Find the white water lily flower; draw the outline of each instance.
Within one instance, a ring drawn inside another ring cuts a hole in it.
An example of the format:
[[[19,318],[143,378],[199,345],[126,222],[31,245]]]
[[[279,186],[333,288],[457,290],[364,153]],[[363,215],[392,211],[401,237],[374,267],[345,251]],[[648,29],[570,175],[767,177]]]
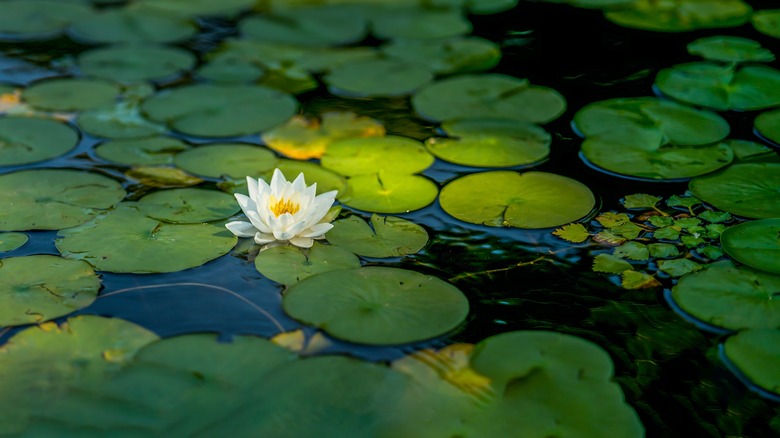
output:
[[[316,183],[307,187],[302,173],[292,182],[287,181],[280,169],[275,169],[270,184],[261,179],[247,178],[249,196],[234,194],[241,208],[250,222],[236,221],[227,223],[226,227],[238,237],[254,237],[255,242],[267,247],[280,245],[288,242],[298,247],[305,248],[312,247],[314,239],[323,239],[325,233],[334,226],[327,222],[321,222],[334,202],[337,191],[331,191],[316,196]]]

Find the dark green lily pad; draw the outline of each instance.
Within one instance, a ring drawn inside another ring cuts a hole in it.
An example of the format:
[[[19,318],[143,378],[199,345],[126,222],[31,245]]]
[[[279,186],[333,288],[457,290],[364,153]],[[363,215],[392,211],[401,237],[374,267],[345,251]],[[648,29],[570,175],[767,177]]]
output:
[[[690,181],[689,190],[697,197],[719,209],[734,214],[751,218],[765,218],[780,217],[780,202],[777,197],[780,190],[780,164],[772,163],[749,163],[734,165],[714,174],[695,178]]]
[[[472,118],[489,119],[508,119],[534,123],[546,123],[556,119],[563,113],[566,107],[565,99],[555,90],[545,87],[531,85],[528,80],[497,74],[483,74],[481,75],[462,75],[434,82],[418,91],[412,98],[412,104],[416,112],[428,120],[437,121]]]
[[[102,175],[73,170],[38,169],[23,171],[0,175],[0,205],[4,206],[0,211],[0,230],[14,231],[21,230],[56,230],[82,224],[102,211],[109,208],[124,198],[126,193],[119,183]]]
[[[85,131],[94,136],[119,139],[147,137],[165,132],[165,127],[159,124],[151,122],[142,117],[137,105],[121,101],[112,107],[94,109],[83,113],[78,116],[76,123]]]
[[[92,109],[112,103],[120,93],[119,86],[113,83],[101,80],[65,78],[66,79],[50,79],[37,82],[23,91],[22,99],[32,106],[46,110],[57,111],[76,111]]]
[[[683,32],[699,29],[733,27],[741,25],[749,20],[753,9],[741,0],[677,0],[673,2],[661,2],[653,0],[637,0],[628,7],[605,12],[605,17],[616,24],[627,27],[662,32]]]
[[[96,147],[95,152],[98,156],[104,159],[130,166],[140,166],[163,165],[172,164],[175,155],[190,149],[189,145],[175,138],[161,137],[153,137],[137,139],[125,139],[115,140],[103,143]]]
[[[0,39],[28,39],[53,38],[62,32],[72,23],[89,17],[92,11],[88,5],[69,2],[41,0],[10,0],[3,2],[3,11],[0,15]]]
[[[433,164],[434,159],[420,143],[408,138],[396,136],[353,138],[336,141],[330,144],[321,161],[322,166],[333,171],[346,176],[373,174],[383,170],[394,173],[414,173],[421,172]]]
[[[730,139],[726,142],[734,152],[735,161],[739,163],[754,162],[776,162],[780,163],[780,158],[774,149],[761,143],[751,141]]]
[[[47,160],[64,154],[75,147],[80,139],[77,132],[65,124],[51,119],[20,117],[2,117],[0,121],[0,166],[8,166],[24,164]]]
[[[672,298],[684,311],[701,320],[712,325],[732,330],[740,330],[754,328],[780,328],[780,302],[777,298],[777,292],[780,288],[780,276],[742,266],[735,267],[730,260],[712,263],[706,268],[698,272],[684,276],[672,290]]]
[[[702,265],[692,260],[683,258],[682,259],[662,260],[657,261],[658,269],[672,277],[680,277],[702,269]]]
[[[5,252],[12,251],[19,248],[25,244],[29,239],[28,235],[24,233],[12,232],[2,232],[0,235],[0,252]]]
[[[297,111],[298,104],[294,98],[282,92],[260,86],[233,86],[204,84],[179,87],[169,92],[156,95],[143,104],[142,109],[151,119],[169,124],[175,129],[187,134],[208,137],[224,137],[245,135],[268,129],[284,122]]]
[[[410,9],[387,10],[372,17],[372,30],[375,36],[382,39],[406,38],[411,39],[425,39],[451,37],[470,33],[473,25],[456,9],[421,8]]]
[[[443,209],[449,214],[463,221],[482,225],[527,228],[545,228],[558,226],[575,221],[587,215],[595,205],[594,195],[586,186],[572,179],[550,173],[534,172],[519,173],[507,171],[492,171],[464,176],[449,183],[441,191],[440,202]]]
[[[469,12],[473,14],[485,15],[492,14],[512,9],[518,4],[519,0],[472,0],[467,3]]]
[[[325,272],[337,270],[360,268],[360,260],[351,252],[336,246],[316,243],[309,250],[302,250],[294,246],[278,246],[261,251],[255,259],[255,268],[264,276],[278,283],[290,286],[306,278]],[[325,237],[330,238],[330,231]]]
[[[176,15],[189,17],[204,16],[232,16],[244,10],[250,9],[255,3],[255,0],[222,0],[216,4],[213,0],[139,0],[138,4],[146,8]]]
[[[445,161],[468,166],[483,167],[508,167],[534,164],[544,160],[550,153],[551,135],[537,125],[502,119],[493,120],[487,119],[465,119],[457,121],[450,121],[443,123],[442,128],[449,138],[431,138],[426,141],[426,147],[435,156]]]
[[[358,216],[352,216],[334,222],[334,228],[328,232],[327,239],[331,244],[342,247],[360,256],[377,258],[392,257],[398,257],[419,252],[428,243],[428,235],[424,228],[410,221],[400,218],[389,216],[379,216],[375,214],[370,217],[370,225]]]
[[[664,94],[685,103],[722,110],[736,110],[740,111],[765,109],[780,105],[780,71],[770,67],[761,65],[736,66],[701,62],[682,64],[661,70],[656,77],[655,86]]]
[[[190,69],[195,65],[196,59],[193,54],[185,50],[166,46],[142,45],[129,45],[112,46],[89,50],[79,55],[78,64],[82,71],[86,74],[102,78],[129,83],[170,78]]]
[[[96,43],[171,43],[188,39],[197,32],[197,28],[193,22],[186,18],[169,14],[161,13],[152,9],[137,7],[124,7],[101,10],[84,19],[77,20],[70,29],[69,34],[79,40]]]
[[[721,233],[721,245],[728,255],[738,261],[751,267],[780,275],[780,219],[775,218],[747,222],[728,228]]]
[[[732,36],[712,36],[698,39],[688,44],[687,48],[690,55],[697,55],[709,60],[724,62],[771,62],[775,60],[775,56],[770,50],[763,48],[759,42],[745,38]]]
[[[30,255],[32,256],[14,257],[0,259],[0,325],[11,326],[44,322],[67,314],[85,307],[94,301],[100,287],[100,280],[91,267],[86,262],[66,259],[50,255]]]
[[[362,16],[350,13],[342,7],[335,5],[323,5],[292,9],[288,11],[280,10],[273,15],[253,16],[242,21],[239,25],[239,29],[244,38],[277,43],[305,46],[324,47],[354,43],[363,39],[367,33],[367,24]]]
[[[756,131],[763,136],[776,144],[780,145],[780,109],[761,113],[756,118],[754,122]]]
[[[223,192],[196,188],[177,189],[156,191],[145,196],[138,201],[137,206],[141,212],[152,218],[171,223],[180,224],[193,224],[213,221],[227,218],[238,212],[240,208],[234,197]]]
[[[381,51],[387,56],[411,64],[424,66],[436,74],[449,74],[473,72],[488,70],[496,66],[501,58],[501,50],[494,42],[478,37],[456,37],[452,38],[425,40],[413,39],[403,39],[395,40],[381,47]]]
[[[216,143],[194,148],[176,155],[174,159],[176,166],[192,173],[209,177],[218,177],[225,175],[235,178],[243,178],[247,176],[258,177],[262,174],[275,168],[279,160],[270,150],[264,147],[247,144],[231,143]]]
[[[755,385],[772,393],[780,395],[780,329],[764,329],[762,330],[746,330],[729,337],[723,345],[725,355],[731,363]]]
[[[59,231],[55,244],[62,255],[67,258],[86,261],[91,264],[98,270],[111,272],[146,273],[174,272],[202,265],[229,252],[237,242],[237,238],[220,223],[211,223],[182,225],[165,223],[148,217],[133,203],[124,203],[117,206],[114,210],[97,217],[92,221],[76,227]]]
[[[396,213],[406,213],[423,208],[434,201],[438,192],[436,184],[422,176],[403,173],[381,171],[377,173],[353,176],[348,179],[349,191],[347,196],[341,196],[340,201],[350,207],[370,212],[395,214]]]
[[[753,25],[756,30],[762,33],[776,38],[780,38],[780,9],[761,9],[753,12],[751,19]]]
[[[362,60],[349,63],[333,68],[323,79],[329,86],[331,93],[348,97],[389,97],[410,94],[433,79],[434,75],[431,71],[419,65],[391,59],[378,59],[374,60]]]
[[[352,342],[376,345],[387,345],[408,343],[440,336],[454,329],[466,318],[469,308],[468,300],[457,288],[437,278],[412,271],[382,267],[364,267],[356,269],[332,271],[308,278],[290,287],[284,295],[282,303],[284,310],[294,318],[321,328],[332,336]]]

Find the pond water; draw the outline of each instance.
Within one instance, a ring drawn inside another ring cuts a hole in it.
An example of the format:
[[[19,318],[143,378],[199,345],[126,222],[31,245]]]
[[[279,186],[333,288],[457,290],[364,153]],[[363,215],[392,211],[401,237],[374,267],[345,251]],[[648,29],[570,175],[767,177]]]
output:
[[[0,103],[0,293],[8,310],[2,312],[0,436],[140,436],[232,433],[238,436],[650,436],[767,437],[780,435],[780,308],[775,298],[780,287],[778,116],[780,85],[780,13],[765,19],[761,33],[750,22],[751,12],[780,7],[773,1],[654,2],[650,0],[543,2],[484,1],[323,1],[315,11],[296,1],[175,1],[0,0]],[[247,193],[244,175],[269,181],[276,166],[292,181],[300,170],[323,191],[338,190],[335,228],[309,250],[291,246],[269,248],[232,236],[224,222],[244,219],[232,193]],[[674,71],[662,82],[661,70],[703,60],[688,43],[715,35],[747,38],[759,44],[716,39],[698,49],[708,60],[705,73]],[[642,26],[691,26],[670,33]],[[150,196],[164,191],[173,198],[154,201]],[[461,46],[462,34],[481,38]]]

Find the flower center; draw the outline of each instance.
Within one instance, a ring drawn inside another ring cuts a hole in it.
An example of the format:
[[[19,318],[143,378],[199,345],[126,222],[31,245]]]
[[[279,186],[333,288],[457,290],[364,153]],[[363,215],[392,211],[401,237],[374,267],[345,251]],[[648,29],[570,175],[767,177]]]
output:
[[[277,200],[274,196],[270,196],[269,201],[269,207],[271,212],[277,217],[285,213],[294,214],[300,210],[299,204],[290,199],[281,198]]]

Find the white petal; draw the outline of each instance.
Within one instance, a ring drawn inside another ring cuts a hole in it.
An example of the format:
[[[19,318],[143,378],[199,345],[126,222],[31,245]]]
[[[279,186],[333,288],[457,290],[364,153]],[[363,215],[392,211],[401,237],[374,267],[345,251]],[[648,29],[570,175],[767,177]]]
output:
[[[316,196],[314,204],[314,209],[311,214],[309,223],[317,223],[326,215],[328,211],[334,203],[337,191],[332,191]]]
[[[321,236],[333,228],[333,224],[329,223],[319,223],[312,226],[298,235],[301,237],[316,238]]]
[[[282,172],[282,171],[276,168],[273,174],[270,185],[271,191],[274,195],[278,195],[282,193],[286,185],[287,181]]]
[[[234,194],[234,195],[240,207],[245,214],[247,214],[252,211],[257,211],[257,204],[253,200],[246,196],[239,193]]]
[[[245,214],[255,228],[264,233],[270,233],[271,231],[270,227],[264,222],[263,222],[258,213],[254,211],[250,211]]]
[[[247,186],[248,190],[249,198],[253,200],[257,203],[259,199],[258,181],[251,177],[247,176],[246,181],[247,179]]]
[[[288,227],[285,231],[293,235],[298,235],[303,231],[305,230],[307,226],[307,222],[303,221],[299,221],[294,223]]]
[[[313,239],[309,238],[303,237],[298,236],[298,237],[291,238],[290,243],[298,247],[304,248],[308,248],[312,247],[313,243]]]
[[[292,183],[292,188],[295,192],[302,193],[306,188],[305,178],[303,172],[301,172]]]
[[[276,240],[285,241],[287,241],[295,237],[295,235],[291,233],[284,231],[275,231],[274,230],[273,235]]]
[[[259,232],[255,234],[254,239],[257,244],[264,244],[268,243],[273,242],[276,240],[273,235]]]
[[[254,236],[257,231],[255,227],[251,223],[240,221],[233,221],[225,224],[226,228],[232,232],[235,236],[246,238]]]

